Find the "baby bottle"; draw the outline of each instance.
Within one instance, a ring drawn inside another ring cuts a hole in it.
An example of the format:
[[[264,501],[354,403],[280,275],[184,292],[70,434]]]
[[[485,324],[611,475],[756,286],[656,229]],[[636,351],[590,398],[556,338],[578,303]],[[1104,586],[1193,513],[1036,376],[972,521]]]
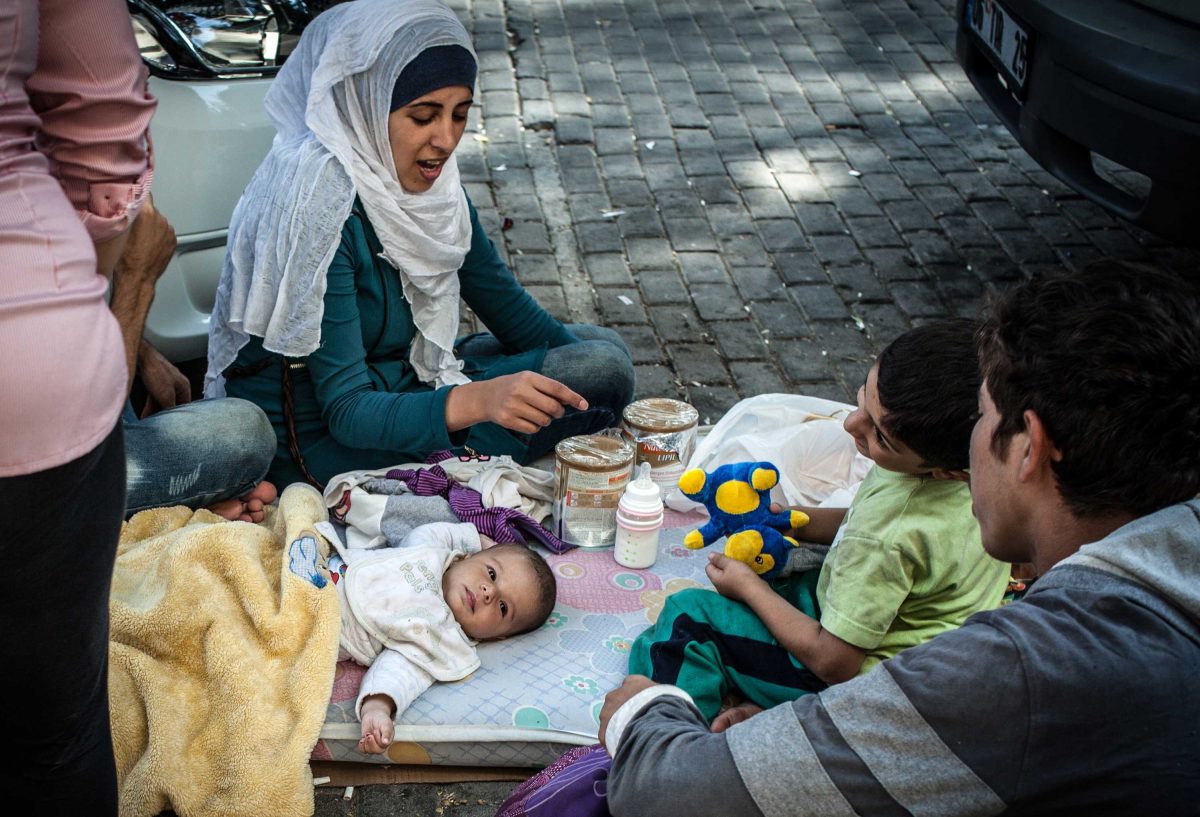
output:
[[[617,523],[614,557],[617,563],[623,566],[636,569],[647,568],[655,563],[658,551],[659,535],[663,520],[663,505],[660,488],[651,478],[651,467],[649,463],[643,463],[638,466],[636,478],[629,482],[618,504],[616,519]]]

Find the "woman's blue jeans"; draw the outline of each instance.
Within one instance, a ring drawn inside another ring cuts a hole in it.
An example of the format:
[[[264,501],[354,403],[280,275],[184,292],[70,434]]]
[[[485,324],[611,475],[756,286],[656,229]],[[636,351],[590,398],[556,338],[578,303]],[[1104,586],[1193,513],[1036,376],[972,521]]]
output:
[[[126,458],[126,516],[153,507],[183,505],[196,509],[222,500],[244,495],[265,476],[278,445],[273,428],[263,411],[254,404],[236,397],[192,402],[139,419],[128,404],[123,415]]]
[[[528,450],[523,459],[530,462],[549,452],[561,440],[575,435],[592,433],[619,424],[624,407],[632,400],[635,387],[635,375],[630,353],[618,333],[612,329],[584,324],[567,324],[567,328],[580,342],[549,349],[546,353],[540,374],[562,383],[586,399],[590,408],[586,410],[567,409],[565,415],[528,437]],[[507,349],[490,333],[478,333],[462,339],[455,348],[460,357],[474,356],[483,357],[505,354]]]

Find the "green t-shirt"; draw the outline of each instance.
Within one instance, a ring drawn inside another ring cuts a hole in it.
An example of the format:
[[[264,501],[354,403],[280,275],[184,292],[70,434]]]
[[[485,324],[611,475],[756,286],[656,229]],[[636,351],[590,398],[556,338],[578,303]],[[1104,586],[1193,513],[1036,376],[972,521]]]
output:
[[[972,515],[969,488],[965,482],[904,475],[875,466],[868,474],[850,506],[838,535],[822,566],[816,590],[823,628],[845,641],[868,651],[860,675],[881,661],[963,623],[973,613],[998,607],[1008,584],[1010,566],[994,559],[983,551],[978,523]]]

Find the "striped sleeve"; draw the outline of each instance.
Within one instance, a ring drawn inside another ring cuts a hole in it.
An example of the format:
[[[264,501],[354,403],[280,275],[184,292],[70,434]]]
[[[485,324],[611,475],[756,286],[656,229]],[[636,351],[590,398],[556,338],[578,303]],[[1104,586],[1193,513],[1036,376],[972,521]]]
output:
[[[760,714],[718,735],[708,734],[703,722],[681,701],[656,700],[631,722],[616,756],[610,795],[630,810],[612,812],[617,816],[669,813],[665,799],[656,811],[638,806],[641,796],[669,786],[675,803],[687,800],[676,812],[694,815],[760,814],[764,817],[852,816],[987,817],[1003,812],[1015,791],[1024,753],[1029,704],[1014,645],[990,627],[966,627],[906,652],[859,678]]]

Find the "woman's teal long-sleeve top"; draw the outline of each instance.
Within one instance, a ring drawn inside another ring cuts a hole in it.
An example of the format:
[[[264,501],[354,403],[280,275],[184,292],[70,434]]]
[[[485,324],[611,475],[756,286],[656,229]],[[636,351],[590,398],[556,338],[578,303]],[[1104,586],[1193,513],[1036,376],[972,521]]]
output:
[[[417,331],[396,270],[381,257],[382,246],[360,203],[356,200],[328,272],[319,348],[304,359],[305,367],[292,369],[295,429],[306,466],[320,481],[347,470],[377,467],[421,459],[434,451],[465,445],[481,453],[517,455],[524,451],[524,439],[490,423],[477,424],[468,431],[451,434],[445,424],[445,403],[450,387],[435,389],[419,380],[407,358]],[[458,273],[462,298],[511,354],[492,357],[463,359],[465,374],[475,381],[524,370],[540,371],[546,349],[575,342],[574,336],[521,288],[483,230],[474,207],[468,201],[472,230],[471,246]],[[268,365],[255,375],[228,378],[227,393],[255,402],[266,411],[275,428],[280,445],[269,476],[281,482],[299,481],[300,473],[288,452],[279,365]],[[260,338],[251,338],[233,366],[246,368],[274,355],[264,350]]]

